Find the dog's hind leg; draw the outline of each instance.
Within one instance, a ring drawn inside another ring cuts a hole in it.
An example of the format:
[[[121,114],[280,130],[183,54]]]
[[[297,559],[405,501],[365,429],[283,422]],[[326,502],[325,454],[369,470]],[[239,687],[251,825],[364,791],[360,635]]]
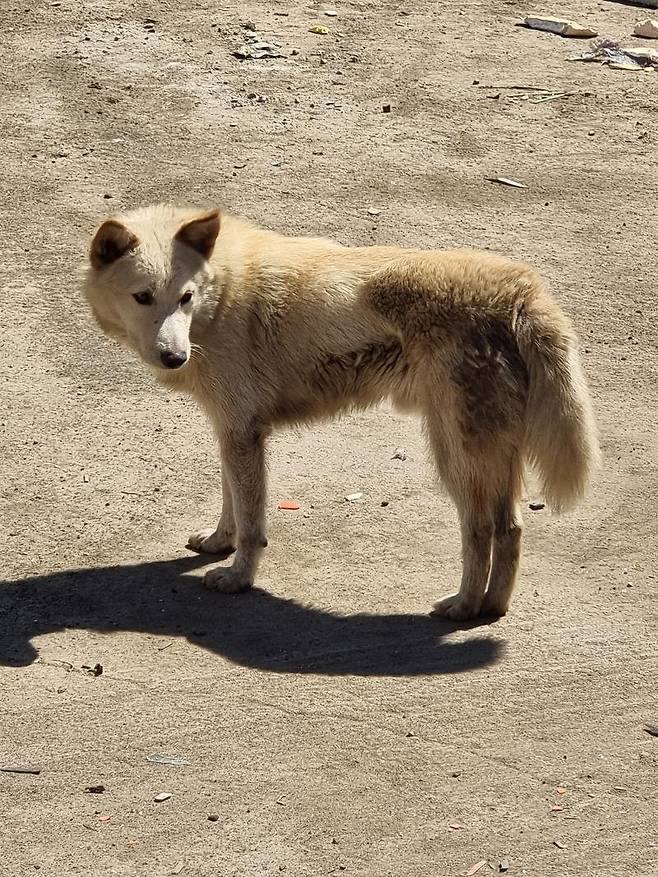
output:
[[[486,466],[480,454],[470,454],[465,450],[458,435],[451,435],[448,427],[435,416],[428,418],[427,428],[440,477],[456,505],[460,519],[463,567],[460,590],[457,594],[444,598],[435,605],[432,614],[456,620],[463,620],[477,616],[480,611],[490,573],[494,524],[494,501],[491,493]]]
[[[435,604],[431,614],[455,620],[463,620],[472,618],[478,615],[482,605],[491,565],[492,539],[494,530],[491,506],[469,499],[458,504],[461,528],[463,570],[460,588],[457,594],[444,598]]]
[[[236,528],[233,499],[233,490],[231,485],[228,464],[222,460],[222,507],[219,522],[215,530],[205,530],[192,534],[188,540],[187,547],[199,552],[218,555],[222,559],[227,557],[235,551],[236,537]]]
[[[507,492],[499,499],[495,514],[494,530],[493,561],[490,580],[481,611],[483,615],[501,616],[506,614],[516,581],[521,551],[522,533],[522,521],[518,499],[521,490],[522,472],[521,462],[517,457],[512,464],[510,473],[511,477]]]

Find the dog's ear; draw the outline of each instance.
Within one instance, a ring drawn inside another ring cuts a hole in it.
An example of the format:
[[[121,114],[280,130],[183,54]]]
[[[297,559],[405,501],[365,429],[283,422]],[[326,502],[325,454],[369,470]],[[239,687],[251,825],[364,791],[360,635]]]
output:
[[[127,252],[135,248],[140,240],[120,222],[116,220],[111,219],[104,222],[97,230],[92,241],[89,256],[93,268],[99,270],[113,263]]]
[[[212,254],[220,228],[220,210],[214,209],[199,215],[183,224],[174,237],[176,241],[183,243],[200,254],[207,260]]]

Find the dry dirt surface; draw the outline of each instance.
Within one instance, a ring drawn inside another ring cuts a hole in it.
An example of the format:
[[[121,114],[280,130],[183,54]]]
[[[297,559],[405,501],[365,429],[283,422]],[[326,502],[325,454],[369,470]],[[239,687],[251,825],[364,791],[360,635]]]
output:
[[[94,875],[346,875],[433,877],[497,872],[506,859],[510,875],[654,875],[658,872],[657,741],[642,726],[658,722],[656,691],[657,291],[656,245],[658,72],[634,73],[566,60],[586,44],[514,26],[529,9],[518,2],[340,2],[328,17],[323,4],[268,2],[3,2],[1,16],[0,315],[2,581],[0,585],[0,765],[37,765],[40,775],[0,772],[0,869],[7,877]],[[269,547],[255,591],[235,598],[203,591],[199,581],[207,561],[184,550],[187,533],[215,521],[219,508],[219,467],[210,430],[191,401],[166,395],[131,356],[100,336],[80,299],[78,270],[95,222],[115,209],[167,199],[223,205],[282,232],[330,234],[344,243],[490,247],[537,265],[578,326],[601,429],[605,467],[583,507],[559,520],[527,507],[523,572],[510,616],[495,623],[454,626],[427,617],[433,601],[454,589],[461,571],[454,508],[436,487],[416,422],[383,409],[274,439],[270,454]],[[542,11],[575,18],[625,42],[646,10],[609,2],[556,2]],[[249,21],[264,41],[279,43],[284,57],[241,60],[233,55],[249,38]],[[154,752],[185,759],[183,766],[152,763]],[[298,512],[277,511],[277,502],[291,497],[302,505]],[[526,190],[489,182],[497,175],[521,180]]]

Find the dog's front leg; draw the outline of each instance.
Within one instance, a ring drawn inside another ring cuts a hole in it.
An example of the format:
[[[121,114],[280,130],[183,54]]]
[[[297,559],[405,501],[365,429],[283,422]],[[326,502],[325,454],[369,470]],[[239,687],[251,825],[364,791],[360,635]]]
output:
[[[233,504],[233,511],[237,528],[237,550],[233,563],[230,567],[211,570],[205,575],[204,584],[208,587],[230,593],[245,591],[252,586],[260,557],[267,542],[265,535],[265,479],[264,436],[261,430],[255,428],[250,430],[224,433],[220,439],[223,464],[227,468]]]
[[[234,511],[233,494],[228,464],[226,460],[222,460],[222,507],[219,522],[215,530],[204,530],[192,534],[188,540],[187,547],[196,551],[218,555],[222,559],[226,558],[236,550],[236,527]]]

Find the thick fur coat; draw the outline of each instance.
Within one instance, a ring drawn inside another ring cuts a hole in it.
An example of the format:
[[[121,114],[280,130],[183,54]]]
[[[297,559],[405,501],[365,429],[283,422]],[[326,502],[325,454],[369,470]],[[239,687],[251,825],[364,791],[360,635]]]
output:
[[[167,385],[195,396],[212,420],[222,451],[223,510],[216,530],[190,536],[190,547],[226,557],[237,549],[232,565],[211,570],[204,579],[208,586],[233,593],[251,587],[265,545],[265,442],[272,428],[330,417],[348,409],[368,407],[387,398],[402,410],[418,412],[424,423],[440,477],[457,506],[461,524],[464,568],[459,592],[436,603],[434,613],[456,619],[507,612],[519,565],[522,523],[519,507],[525,462],[535,466],[547,501],[555,511],[570,507],[582,496],[598,458],[595,425],[572,326],[532,268],[486,252],[405,250],[395,247],[348,248],[325,239],[285,237],[216,211],[198,212],[158,204],[103,222],[92,241],[84,292],[102,329],[137,352]]]

